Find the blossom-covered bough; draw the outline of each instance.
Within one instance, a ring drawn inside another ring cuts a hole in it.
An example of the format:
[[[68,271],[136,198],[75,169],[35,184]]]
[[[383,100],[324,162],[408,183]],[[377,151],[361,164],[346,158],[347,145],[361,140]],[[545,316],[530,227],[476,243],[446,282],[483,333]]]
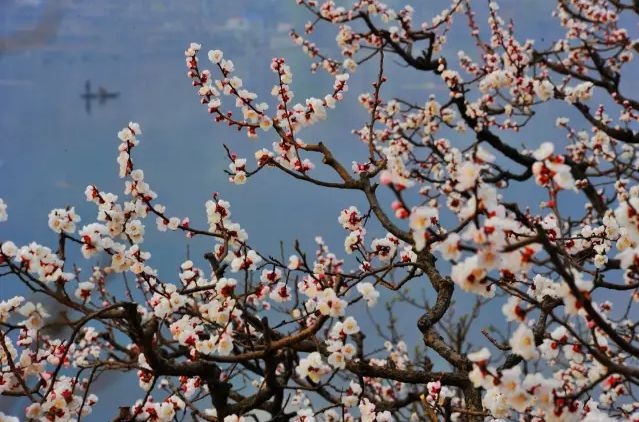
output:
[[[354,203],[366,203],[365,210],[347,203],[337,220],[345,231],[344,251],[334,255],[319,237],[314,255],[296,245],[288,261],[252,248],[247,233],[232,219],[231,205],[216,194],[204,204],[209,227],[192,227],[189,218],[172,216],[132,160],[143,131],[133,122],[119,132],[119,174],[125,181],[124,197],[89,186],[85,197],[97,207],[96,222],[79,227],[80,217],[69,207],[50,211],[49,225],[59,238],[54,249],[35,243],[17,247],[11,240],[1,240],[2,283],[17,278],[37,297],[48,297],[67,312],[61,332],[50,331],[50,315],[42,304],[18,296],[0,302],[0,394],[28,402],[22,419],[50,421],[88,419],[97,399],[91,385],[107,371],[137,373],[141,392],[136,402],[114,404],[114,421],[168,421],[185,419],[232,422],[249,420],[296,421],[484,420],[569,421],[639,420],[637,310],[639,274],[638,102],[623,85],[633,78],[633,55],[639,44],[623,26],[636,29],[639,3],[628,0],[558,0],[553,11],[565,34],[546,45],[518,39],[515,23],[502,21],[498,4],[456,0],[429,21],[415,23],[411,6],[396,11],[376,0],[360,0],[345,8],[328,1],[298,0],[314,16],[303,34],[290,34],[313,60],[312,70],[324,70],[335,78],[323,97],[294,102],[292,71],[282,58],[272,59],[274,101],[260,102],[235,74],[233,62],[217,49],[202,57],[198,43],[185,50],[188,76],[213,119],[259,140],[254,163],[228,150],[230,182],[240,185],[260,172],[277,171],[325,188],[352,191]],[[352,133],[364,146],[361,159],[347,166],[327,145],[300,139],[303,129],[327,117],[347,93],[349,76],[365,63],[376,68],[371,91],[357,97],[371,117]],[[186,260],[177,274],[158,274],[143,243],[149,220],[158,228],[210,239],[210,249],[201,252],[206,269]],[[418,103],[400,99],[383,89],[390,59],[403,63],[408,71],[438,76],[447,95],[431,95]],[[391,316],[388,326],[375,325],[384,346],[360,329],[362,309],[384,306],[392,313],[395,302],[423,310],[419,320],[405,321],[402,313]],[[330,57],[307,38],[319,24],[335,25],[341,57]],[[461,19],[476,47],[448,58],[445,44],[454,22]],[[78,247],[93,268],[90,275],[67,262],[68,249]],[[538,116],[541,109],[558,110],[558,103],[572,110],[572,121],[560,115],[551,123]],[[467,291],[477,296],[476,305],[465,315],[454,305]],[[501,307],[503,324],[491,318],[496,329],[478,324],[481,315]],[[521,203],[522,190],[546,196],[541,204]],[[565,131],[565,139],[547,139],[548,125]],[[535,138],[520,136],[533,121],[541,129]],[[321,178],[313,168],[325,165],[335,177]],[[409,351],[406,341],[420,337],[417,351]],[[425,302],[411,293],[427,285]],[[7,206],[0,201],[0,220],[7,220]]]

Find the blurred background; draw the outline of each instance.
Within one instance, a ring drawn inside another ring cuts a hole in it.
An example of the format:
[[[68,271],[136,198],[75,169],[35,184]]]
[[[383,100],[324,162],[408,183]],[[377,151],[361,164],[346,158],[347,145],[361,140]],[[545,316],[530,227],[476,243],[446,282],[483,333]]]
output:
[[[278,255],[283,240],[287,257],[296,238],[310,254],[314,253],[314,236],[321,235],[337,256],[343,256],[344,232],[337,222],[338,213],[352,204],[366,210],[360,196],[320,188],[291,179],[276,171],[265,171],[242,187],[229,184],[223,171],[228,164],[222,145],[226,144],[253,165],[253,151],[272,145],[273,131],[255,141],[212,121],[186,77],[183,51],[191,41],[202,43],[203,56],[210,49],[222,49],[233,62],[246,87],[271,104],[270,90],[276,79],[269,68],[271,57],[285,57],[292,69],[297,102],[308,96],[321,97],[332,90],[332,79],[321,72],[313,76],[309,71],[310,60],[287,36],[292,27],[303,33],[304,23],[313,17],[292,0],[141,0],[137,1],[67,0],[0,0],[0,196],[8,204],[9,222],[0,225],[0,239],[10,239],[20,246],[33,240],[55,247],[56,237],[47,227],[47,213],[53,208],[75,205],[85,225],[95,220],[95,207],[85,202],[83,191],[89,183],[121,196],[123,185],[117,176],[117,131],[131,121],[140,122],[143,132],[133,157],[171,216],[190,217],[194,226],[202,227],[205,220],[204,203],[215,191],[232,204],[232,219],[246,228],[252,245],[267,253]],[[310,142],[324,141],[345,165],[366,156],[365,147],[350,133],[367,123],[367,115],[357,103],[357,94],[369,91],[376,77],[377,61],[361,66],[349,81],[350,91],[325,122],[303,131],[299,137]],[[145,246],[153,255],[150,263],[167,279],[175,276],[190,247],[191,257],[206,269],[201,254],[212,246],[201,240],[187,240],[177,233],[158,233],[149,219]],[[448,96],[437,77],[403,68],[390,58],[387,70],[390,81],[381,91],[385,99],[398,97],[423,103],[432,93],[443,100]],[[542,40],[560,32],[557,24],[551,20],[551,2],[511,0],[502,2],[502,14],[506,19],[526,15],[517,21],[517,34]],[[132,404],[131,397],[142,397],[135,375],[124,377],[116,375],[99,379],[95,392],[101,398],[90,420],[106,420],[114,416],[118,406]],[[458,49],[473,49],[464,17],[458,16],[444,53],[454,63]],[[311,39],[323,50],[336,55],[334,27],[320,25]],[[529,130],[531,148],[555,135],[554,118],[548,113],[545,126]],[[439,13],[447,1],[416,1],[416,22]],[[406,307],[400,316],[408,322],[401,326],[410,344],[417,342],[415,321],[420,311]],[[24,293],[16,280],[0,279],[0,299]],[[0,400],[0,409],[10,414],[21,414],[26,402]],[[535,204],[543,197],[514,189],[509,199]],[[468,310],[473,300],[459,294],[460,314]],[[382,308],[378,308],[379,322],[386,324]],[[488,317],[478,322],[478,328],[491,322]],[[383,232],[372,227],[370,239]],[[79,261],[87,273],[91,263]],[[405,2],[388,2],[399,9]],[[333,177],[319,168],[316,174]],[[426,283],[413,287],[419,293]]]

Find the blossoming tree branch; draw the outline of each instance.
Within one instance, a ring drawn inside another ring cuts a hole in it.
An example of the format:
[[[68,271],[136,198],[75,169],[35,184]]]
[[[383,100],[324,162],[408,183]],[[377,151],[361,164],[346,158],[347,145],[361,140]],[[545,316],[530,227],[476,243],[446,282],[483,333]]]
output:
[[[98,400],[92,387],[106,373],[132,373],[139,381],[139,397],[113,405],[113,421],[317,421],[467,421],[490,420],[555,421],[639,420],[639,347],[636,303],[639,299],[639,161],[637,157],[639,102],[631,97],[633,57],[639,45],[622,23],[636,30],[639,2],[627,0],[561,0],[544,3],[563,29],[563,36],[549,42],[519,39],[516,22],[502,20],[498,4],[457,0],[429,20],[415,23],[410,5],[396,11],[376,0],[360,0],[341,8],[330,1],[298,0],[311,18],[303,32],[290,35],[311,59],[313,71],[327,72],[334,80],[318,98],[295,99],[293,72],[283,57],[272,59],[273,97],[262,101],[237,75],[231,58],[193,43],[185,50],[187,75],[203,108],[218,122],[258,140],[254,158],[242,158],[227,148],[229,181],[238,185],[267,172],[281,172],[304,183],[351,192],[353,199],[335,219],[345,232],[344,249],[333,253],[319,236],[314,252],[293,245],[285,255],[253,249],[248,233],[233,218],[231,204],[216,194],[202,200],[208,225],[198,227],[164,206],[135,160],[143,130],[132,122],[120,131],[117,161],[125,189],[116,195],[89,184],[84,194],[96,206],[96,217],[79,216],[71,206],[50,211],[51,238],[21,246],[1,239],[1,283],[23,283],[26,297],[2,298],[0,305],[0,394],[25,404],[20,419],[46,421],[85,420]],[[304,129],[331,116],[345,95],[357,95],[369,118],[343,133],[362,145],[360,160],[348,163],[324,143],[304,138]],[[148,230],[173,231],[208,240],[209,247],[198,252],[200,265],[185,260],[177,273],[160,274],[144,241]],[[391,61],[403,64],[402,72],[438,79],[443,96],[425,94],[419,103],[401,99],[387,88],[387,68]],[[455,21],[461,21],[475,47],[452,56],[445,53],[447,37]],[[312,31],[320,25],[334,26],[340,54],[332,56],[312,43]],[[349,76],[361,66],[370,66],[375,76],[367,93],[347,93]],[[361,329],[366,308],[390,311],[389,323],[364,334]],[[66,313],[60,330],[51,331],[50,309],[29,297],[47,298]],[[521,134],[533,122],[543,128],[557,125],[560,139],[548,139],[549,130],[539,132],[537,140]],[[554,111],[560,103],[573,114],[544,122],[544,110]],[[420,317],[409,321],[392,303],[421,309]],[[66,258],[74,247],[81,251],[88,272]],[[521,191],[543,196],[541,204],[521,204]],[[487,312],[496,329],[478,323]],[[455,305],[475,294],[475,306]],[[0,219],[7,220],[7,205],[0,201]],[[424,287],[424,299],[412,293]]]

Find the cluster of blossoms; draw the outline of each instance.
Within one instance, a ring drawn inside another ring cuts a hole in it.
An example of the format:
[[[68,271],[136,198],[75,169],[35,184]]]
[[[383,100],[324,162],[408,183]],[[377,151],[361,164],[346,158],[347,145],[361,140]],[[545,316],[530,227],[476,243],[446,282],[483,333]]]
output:
[[[49,284],[54,283],[59,283],[63,284],[73,279],[75,274],[63,271],[64,261],[49,248],[34,242],[19,248],[11,241],[2,242],[1,248],[3,261],[12,260],[16,266],[29,273],[31,277],[35,278],[40,282]]]
[[[537,182],[540,186],[549,187],[553,190],[566,189],[575,189],[576,185],[569,166],[565,164],[565,157],[553,155],[554,145],[549,142],[544,142],[533,154],[536,161],[532,168]]]
[[[75,224],[81,220],[79,216],[75,212],[74,207],[69,209],[56,209],[52,210],[49,214],[49,220],[48,224],[50,229],[57,233],[63,233],[61,232],[71,233],[75,232],[76,228]]]
[[[25,393],[30,396],[41,390],[42,396],[25,409],[25,416],[30,420],[46,421],[57,420],[71,420],[76,417],[89,415],[98,400],[96,395],[88,393],[87,379],[64,376],[55,376],[53,371],[47,369],[65,366],[79,361],[82,354],[92,353],[92,347],[85,344],[66,346],[61,341],[42,334],[42,329],[49,315],[42,304],[25,301],[24,297],[17,296],[0,303],[0,323],[6,325],[11,321],[16,320],[15,327],[21,331],[19,335],[14,341],[4,332],[0,338],[3,352],[0,356],[0,363],[4,369],[0,377],[0,393],[4,395]],[[1,414],[2,420],[9,421],[18,421],[19,419]],[[36,383],[36,391],[25,390],[28,384]],[[33,348],[35,340],[41,341],[37,348]]]
[[[583,401],[571,399],[572,393],[600,378],[606,378],[610,385],[615,386],[618,380],[614,377],[607,379],[604,367],[595,367],[583,374],[575,386],[570,380],[570,376],[576,369],[566,370],[561,377],[547,378],[539,373],[530,373],[523,376],[521,367],[517,366],[499,371],[487,365],[491,354],[488,349],[485,348],[468,356],[473,363],[473,370],[470,374],[473,384],[486,390],[483,402],[487,409],[497,418],[505,418],[509,416],[511,408],[523,413],[532,408],[532,416],[550,421],[606,421],[614,420],[598,409],[598,403],[591,399]],[[635,420],[639,415],[632,415],[630,420]]]

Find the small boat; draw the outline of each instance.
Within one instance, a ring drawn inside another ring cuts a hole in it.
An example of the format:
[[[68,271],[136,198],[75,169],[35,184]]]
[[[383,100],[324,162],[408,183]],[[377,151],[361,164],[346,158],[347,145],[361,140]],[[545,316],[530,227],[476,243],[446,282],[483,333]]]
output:
[[[91,111],[91,104],[93,100],[97,100],[100,104],[104,104],[107,100],[112,99],[119,97],[119,92],[109,92],[106,88],[102,87],[98,87],[97,91],[92,91],[91,83],[88,79],[85,83],[85,92],[81,96],[85,101],[85,109],[89,114]]]

